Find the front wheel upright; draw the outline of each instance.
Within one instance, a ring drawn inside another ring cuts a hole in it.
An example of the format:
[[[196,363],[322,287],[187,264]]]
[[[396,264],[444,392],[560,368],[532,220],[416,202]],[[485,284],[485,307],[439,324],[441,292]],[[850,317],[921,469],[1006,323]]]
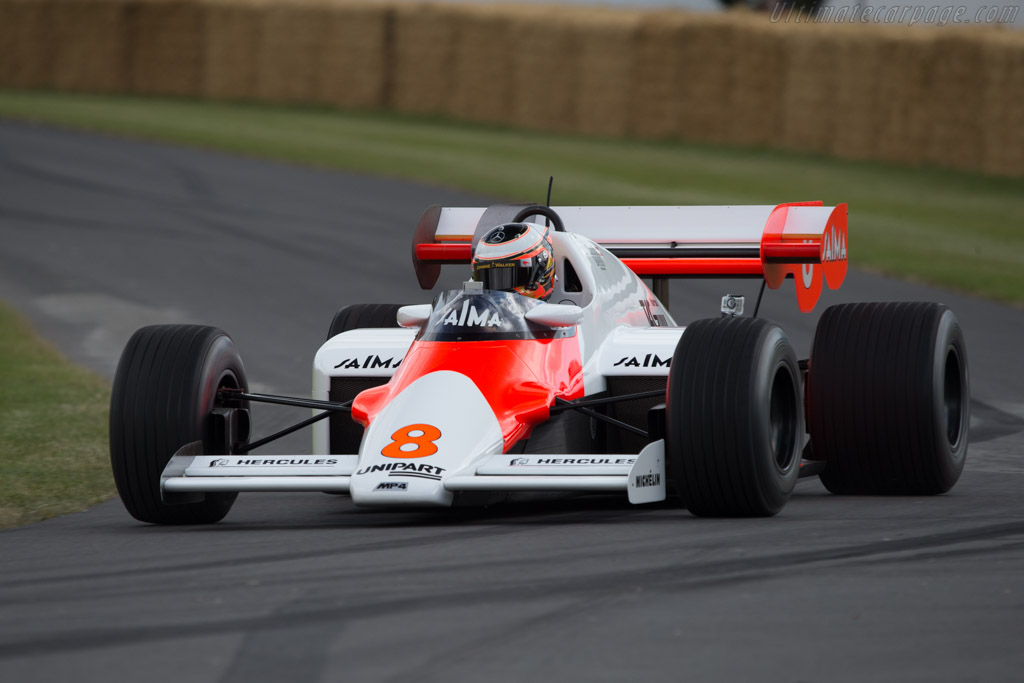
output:
[[[781,327],[760,318],[725,317],[697,321],[686,327],[673,355],[668,384],[666,414],[666,455],[673,484],[690,512],[699,516],[751,517],[776,515],[788,501],[798,477],[804,425],[800,372],[793,348]]]

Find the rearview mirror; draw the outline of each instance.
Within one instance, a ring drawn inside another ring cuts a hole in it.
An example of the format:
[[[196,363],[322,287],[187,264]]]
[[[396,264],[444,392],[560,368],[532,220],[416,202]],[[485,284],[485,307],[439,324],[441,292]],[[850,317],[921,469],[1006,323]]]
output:
[[[577,324],[583,320],[583,309],[578,306],[569,304],[559,304],[543,303],[528,311],[524,316],[528,321],[551,327],[569,327]]]
[[[404,328],[417,328],[427,321],[430,317],[433,307],[429,304],[420,304],[418,305],[409,305],[399,308],[397,314],[397,321],[399,325]]]

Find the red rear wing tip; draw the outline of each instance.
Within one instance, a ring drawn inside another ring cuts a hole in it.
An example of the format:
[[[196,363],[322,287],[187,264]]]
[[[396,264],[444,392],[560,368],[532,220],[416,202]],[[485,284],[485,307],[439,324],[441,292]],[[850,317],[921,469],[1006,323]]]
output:
[[[819,203],[780,204],[773,209],[763,230],[760,249],[760,258],[766,283],[771,289],[777,289],[788,276],[794,279],[799,309],[803,312],[812,311],[821,295],[823,279],[830,289],[838,289],[844,280],[847,269],[847,206],[844,202],[830,209]]]

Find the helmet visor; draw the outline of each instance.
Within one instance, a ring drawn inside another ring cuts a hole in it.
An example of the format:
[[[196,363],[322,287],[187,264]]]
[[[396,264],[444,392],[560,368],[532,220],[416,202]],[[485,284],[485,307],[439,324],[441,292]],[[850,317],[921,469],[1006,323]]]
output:
[[[516,264],[502,263],[480,265],[473,273],[473,279],[482,282],[485,289],[507,291],[520,287],[529,287],[533,282],[536,266],[521,266]]]

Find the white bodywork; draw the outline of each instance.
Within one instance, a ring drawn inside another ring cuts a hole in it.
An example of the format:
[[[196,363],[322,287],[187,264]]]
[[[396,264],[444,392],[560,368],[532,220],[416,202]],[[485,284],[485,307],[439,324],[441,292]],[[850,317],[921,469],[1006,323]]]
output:
[[[387,404],[365,432],[359,455],[329,455],[329,426],[326,420],[313,424],[313,456],[235,456],[175,455],[164,472],[163,490],[168,493],[207,491],[346,491],[358,505],[449,506],[460,491],[622,491],[634,502],[652,502],[665,497],[663,442],[656,441],[639,454],[564,454],[550,455],[503,453],[502,431],[485,397],[469,378],[457,372],[439,370],[416,379]],[[671,357],[682,330],[641,280],[606,249],[586,237],[571,233],[553,233],[558,280],[549,304],[533,309],[533,316],[557,327],[576,323],[585,396],[604,391],[607,376],[667,376]],[[415,338],[417,329],[358,329],[339,334],[323,344],[314,357],[312,398],[328,401],[332,377],[389,378],[396,372]],[[382,452],[398,429],[420,423],[437,426],[443,435],[434,442],[438,451],[430,457],[403,459],[385,457]],[[412,324],[425,315],[421,306],[405,309],[399,317],[402,324]],[[565,262],[573,268],[583,291],[566,291]]]
[[[330,426],[326,419],[313,425],[313,456],[205,456],[191,443],[174,455],[162,474],[162,490],[168,495],[210,491],[329,491],[349,493],[356,504],[372,506],[448,506],[462,493],[533,491],[622,491],[636,504],[663,500],[666,494],[664,441],[652,440],[638,453],[540,453],[522,450],[522,430],[503,433],[503,426],[525,414],[498,410],[502,399],[487,391],[504,385],[480,386],[456,368],[427,370],[418,378],[405,371],[382,390],[360,396],[388,398],[365,429],[358,455],[330,455]],[[565,223],[566,232],[551,232],[557,278],[549,302],[524,312],[523,317],[556,330],[551,339],[561,339],[573,354],[572,397],[592,397],[608,390],[610,381],[627,382],[632,378],[666,378],[682,330],[639,277],[607,249],[614,248],[655,261],[680,254],[679,245],[720,258],[751,261],[774,289],[788,273],[801,273],[808,287],[820,262],[832,288],[839,286],[846,271],[846,208],[804,204],[772,206],[702,207],[554,207]],[[329,401],[332,379],[371,380],[369,384],[384,385],[401,367],[418,335],[432,324],[430,305],[405,306],[397,315],[398,328],[350,330],[331,338],[317,351],[313,365],[312,398]],[[413,259],[420,277],[418,248],[423,245],[426,260],[456,263],[447,254],[466,254],[474,236],[491,227],[480,223],[488,209],[431,207],[421,220],[413,246]],[[505,358],[536,347],[502,347]],[[482,326],[496,323],[474,309],[471,316]],[[469,349],[477,338],[467,332],[457,343]],[[536,423],[534,430],[563,428],[564,423]],[[519,383],[510,393],[531,383],[527,375]],[[551,375],[529,366],[538,377]],[[468,353],[472,363],[487,362]],[[540,338],[516,343],[541,344]],[[420,283],[429,289],[430,276]]]

